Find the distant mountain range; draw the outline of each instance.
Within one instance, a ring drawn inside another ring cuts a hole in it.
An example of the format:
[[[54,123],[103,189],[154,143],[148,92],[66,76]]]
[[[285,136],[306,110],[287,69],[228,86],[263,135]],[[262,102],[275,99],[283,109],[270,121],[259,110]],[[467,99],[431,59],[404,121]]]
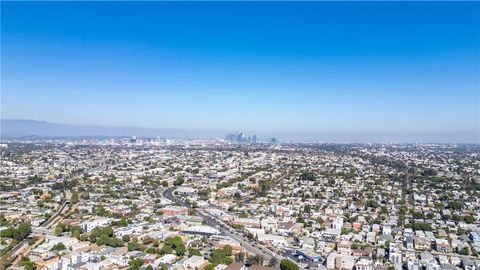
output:
[[[224,138],[225,132],[221,131],[207,131],[153,128],[129,127],[117,127],[95,126],[52,123],[43,121],[27,120],[2,119],[0,122],[0,134],[2,138],[15,137],[35,136],[56,137],[99,137],[103,136],[110,137],[126,137],[130,136],[145,137],[184,138]],[[313,132],[307,133],[303,132],[276,132],[274,135],[284,141],[286,140],[308,142],[364,143],[473,143],[480,144],[480,136],[479,131],[449,131],[447,132],[335,132]]]
[[[223,133],[219,132],[186,130],[176,129],[160,129],[150,128],[128,127],[117,127],[95,126],[63,124],[32,120],[24,120],[2,119],[0,123],[0,133],[1,137],[41,136],[71,137],[90,136],[126,136],[149,137],[162,137],[193,138],[206,138],[223,137]]]

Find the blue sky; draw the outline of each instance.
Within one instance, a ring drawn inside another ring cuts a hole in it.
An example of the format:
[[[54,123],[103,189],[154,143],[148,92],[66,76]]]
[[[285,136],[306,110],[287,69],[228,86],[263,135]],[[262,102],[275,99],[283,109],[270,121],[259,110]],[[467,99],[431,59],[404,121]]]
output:
[[[128,126],[226,131],[240,130],[263,134],[386,133],[409,134],[458,132],[478,139],[480,120],[479,68],[480,58],[479,2],[458,3],[446,2],[305,2],[301,3],[285,2],[140,2],[2,2],[1,34],[2,94],[2,118],[42,120],[52,122],[88,125]]]

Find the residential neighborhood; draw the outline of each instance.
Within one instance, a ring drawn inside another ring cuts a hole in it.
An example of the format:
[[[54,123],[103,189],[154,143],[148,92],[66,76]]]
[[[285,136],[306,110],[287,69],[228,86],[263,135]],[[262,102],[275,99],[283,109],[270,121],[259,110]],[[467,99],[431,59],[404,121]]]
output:
[[[480,269],[480,153],[478,145],[404,144],[356,144],[242,143],[225,140],[99,139],[31,139],[4,141],[1,151],[1,268],[65,270],[76,269],[216,269],[341,269],[358,270],[405,269],[409,270]]]

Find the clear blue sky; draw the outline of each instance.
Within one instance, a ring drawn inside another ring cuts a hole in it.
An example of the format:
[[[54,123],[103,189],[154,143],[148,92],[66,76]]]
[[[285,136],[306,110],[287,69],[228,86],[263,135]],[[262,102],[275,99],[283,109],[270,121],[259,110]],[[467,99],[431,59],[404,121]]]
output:
[[[262,133],[296,133],[301,134],[386,132],[411,133],[462,132],[478,137],[480,117],[479,69],[480,57],[479,2],[458,3],[440,2],[366,3],[328,2],[243,2],[210,3],[186,2],[1,2],[2,119],[31,119],[74,124],[151,127],[227,131],[240,130]]]

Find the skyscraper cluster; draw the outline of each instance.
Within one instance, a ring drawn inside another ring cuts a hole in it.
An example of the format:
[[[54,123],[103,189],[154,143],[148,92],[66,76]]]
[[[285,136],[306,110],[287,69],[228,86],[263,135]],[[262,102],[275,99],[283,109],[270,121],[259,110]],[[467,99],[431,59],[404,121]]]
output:
[[[225,139],[230,142],[241,143],[277,143],[278,139],[274,137],[270,137],[264,136],[261,138],[257,137],[257,135],[248,136],[244,134],[242,133],[244,132],[238,132],[234,133],[230,133],[225,135]]]

